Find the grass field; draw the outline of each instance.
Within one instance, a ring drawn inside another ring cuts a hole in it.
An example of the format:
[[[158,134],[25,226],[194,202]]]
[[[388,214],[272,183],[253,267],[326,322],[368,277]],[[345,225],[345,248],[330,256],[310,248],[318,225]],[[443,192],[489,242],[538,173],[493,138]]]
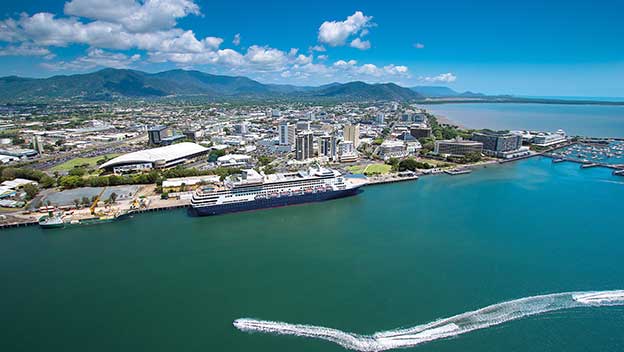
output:
[[[355,166],[348,167],[348,171],[354,174],[384,174],[390,172],[392,166],[385,164],[378,163],[380,164],[359,165]]]
[[[77,158],[69,160],[64,163],[57,165],[50,169],[52,171],[68,171],[72,169],[77,166],[87,164],[91,167],[95,167],[97,166],[96,162],[106,156],[111,159],[121,154],[112,153],[110,154],[102,155],[94,157],[86,158]]]

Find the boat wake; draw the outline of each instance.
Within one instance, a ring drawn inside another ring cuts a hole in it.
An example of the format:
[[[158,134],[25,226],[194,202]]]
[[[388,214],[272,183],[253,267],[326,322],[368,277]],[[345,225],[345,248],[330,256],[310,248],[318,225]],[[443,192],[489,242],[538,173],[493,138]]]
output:
[[[241,331],[300,336],[325,340],[335,343],[347,349],[368,352],[410,347],[441,339],[448,338],[522,318],[559,310],[584,307],[613,306],[624,306],[624,290],[594,291],[560,293],[528,297],[496,304],[479,309],[429,323],[412,327],[380,332],[369,335],[362,335],[325,327],[308,325],[292,324],[282,322],[258,320],[247,318],[238,319],[233,322],[234,326]]]

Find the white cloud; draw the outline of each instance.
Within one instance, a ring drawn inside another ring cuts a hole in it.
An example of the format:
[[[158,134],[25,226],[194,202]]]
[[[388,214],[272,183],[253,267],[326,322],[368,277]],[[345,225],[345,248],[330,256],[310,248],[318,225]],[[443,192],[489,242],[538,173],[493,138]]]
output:
[[[384,66],[384,71],[389,74],[393,75],[397,75],[406,74],[408,71],[408,67],[400,65],[389,64],[391,65]]]
[[[419,80],[430,83],[450,83],[456,81],[457,77],[451,73],[444,73],[439,75],[431,77],[420,77]]]
[[[318,60],[326,60],[328,59],[328,55],[318,55]]]
[[[233,37],[232,43],[236,46],[240,45],[241,39],[241,35],[242,34],[239,33],[235,34],[234,39]]]
[[[28,43],[23,43],[19,46],[9,45],[4,47],[0,47],[0,56],[41,56],[45,57],[49,60],[55,56],[46,48],[39,47]]]
[[[261,71],[273,71],[283,69],[288,59],[286,54],[283,51],[265,46],[252,45],[252,46],[248,48],[245,58],[248,65],[252,66]]]
[[[68,62],[62,61],[51,63],[46,63],[40,64],[44,67],[51,70],[67,70],[78,71],[87,70],[100,67],[123,68],[127,68],[142,58],[138,53],[131,56],[121,53],[108,52],[101,49],[89,49],[87,55],[80,57]]]
[[[356,60],[351,60],[347,61],[343,60],[339,60],[335,62],[334,62],[333,66],[336,67],[341,68],[345,68],[350,66],[354,66],[358,63],[357,62]]]
[[[357,60],[351,60],[347,61],[343,60],[338,60],[331,66],[336,76],[349,80],[389,81],[390,80],[409,78],[408,68],[405,66],[390,64],[383,67],[378,67],[377,65],[369,63],[358,65]]]
[[[326,21],[319,27],[318,40],[319,42],[327,44],[331,46],[341,46],[346,44],[346,40],[351,36],[357,34],[364,29],[372,25],[371,21],[373,17],[366,16],[360,11],[356,11],[353,15],[349,16],[345,21]]]
[[[324,46],[320,45],[316,45],[311,47],[310,46],[310,51],[326,52],[326,48]]]
[[[304,54],[299,54],[295,60],[295,64],[299,65],[303,65],[311,63],[313,59],[313,57],[311,54],[308,56],[302,55]]]
[[[359,38],[355,38],[350,44],[350,46],[361,50],[366,50],[370,48],[371,46],[370,41],[367,40],[363,41]]]
[[[93,20],[119,24],[123,26],[128,32],[150,32],[150,31],[167,29],[175,26],[178,18],[182,18],[191,14],[200,15],[199,6],[191,0],[147,0],[143,1],[127,0],[72,0],[69,2],[65,3],[64,10],[65,14],[73,16],[88,18]]]
[[[413,47],[417,49],[421,49],[425,48],[425,45],[421,43],[416,43],[412,45],[414,46]]]

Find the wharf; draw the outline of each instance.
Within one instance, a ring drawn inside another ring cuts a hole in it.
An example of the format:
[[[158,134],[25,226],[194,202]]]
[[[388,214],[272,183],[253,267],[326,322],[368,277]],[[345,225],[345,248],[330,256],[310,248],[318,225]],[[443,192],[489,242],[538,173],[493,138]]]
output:
[[[444,173],[454,176],[457,175],[468,174],[472,172],[472,170],[467,168],[463,169],[457,169],[445,170]]]
[[[25,219],[25,221],[19,221],[7,223],[4,223],[0,224],[0,229],[16,228],[20,227],[24,227],[38,225],[38,221],[29,220]]]
[[[400,182],[413,181],[418,179],[419,177],[418,175],[415,175],[411,176],[402,176],[404,177],[399,176],[393,177],[373,178],[369,178],[367,183],[364,185],[367,186],[394,183]]]

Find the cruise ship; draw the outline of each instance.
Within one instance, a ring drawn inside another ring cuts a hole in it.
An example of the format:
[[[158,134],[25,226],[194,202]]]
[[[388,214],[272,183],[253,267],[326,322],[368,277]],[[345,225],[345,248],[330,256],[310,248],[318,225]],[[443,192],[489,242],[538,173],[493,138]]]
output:
[[[241,174],[229,176],[223,182],[202,186],[193,195],[189,211],[190,215],[199,216],[215,215],[235,212],[329,200],[357,194],[362,184],[355,184],[341,175],[338,171],[317,166],[313,166],[306,171],[287,173],[264,175],[252,169],[243,170]]]

